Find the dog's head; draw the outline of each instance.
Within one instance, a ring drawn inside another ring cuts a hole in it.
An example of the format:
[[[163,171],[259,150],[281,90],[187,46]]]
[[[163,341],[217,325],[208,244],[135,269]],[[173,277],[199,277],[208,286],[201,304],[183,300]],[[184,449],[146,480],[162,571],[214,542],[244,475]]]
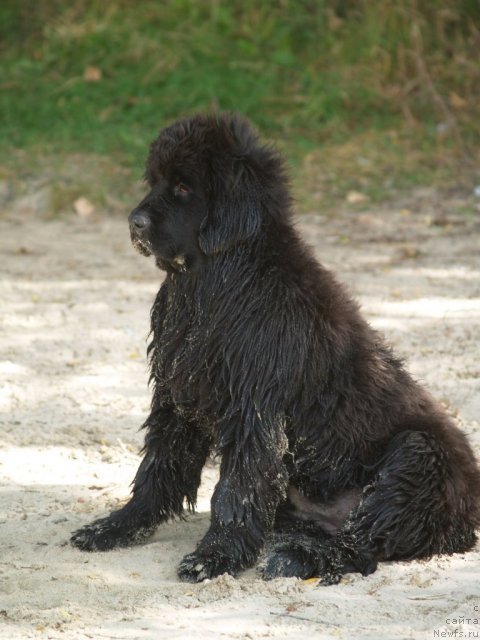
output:
[[[273,217],[288,208],[282,162],[276,152],[261,144],[247,121],[236,116],[223,114],[216,116],[198,115],[176,122],[161,132],[158,138],[152,143],[146,169],[146,179],[151,191],[131,213],[129,219],[132,242],[139,251],[146,255],[153,254],[161,268],[174,271],[188,271],[196,268],[207,256],[222,253],[255,237],[269,216]]]

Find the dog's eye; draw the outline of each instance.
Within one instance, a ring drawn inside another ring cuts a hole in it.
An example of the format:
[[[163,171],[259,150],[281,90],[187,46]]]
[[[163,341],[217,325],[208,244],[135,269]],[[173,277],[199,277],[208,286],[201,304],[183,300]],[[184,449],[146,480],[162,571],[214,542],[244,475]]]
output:
[[[179,182],[174,186],[174,191],[175,195],[186,195],[190,193],[190,190],[188,186],[181,182]]]

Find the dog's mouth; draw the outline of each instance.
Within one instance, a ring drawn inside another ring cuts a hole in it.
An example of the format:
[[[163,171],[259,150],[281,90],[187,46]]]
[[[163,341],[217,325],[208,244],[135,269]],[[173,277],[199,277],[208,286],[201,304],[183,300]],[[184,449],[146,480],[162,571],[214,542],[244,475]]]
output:
[[[131,231],[131,241],[134,248],[141,254],[147,257],[154,255],[156,256],[157,265],[163,270],[171,272],[184,273],[187,271],[187,256],[181,253],[176,253],[171,257],[167,257],[156,252],[153,248],[151,242],[147,239],[140,237],[135,233]]]
[[[146,240],[142,239],[135,235],[131,234],[131,239],[133,247],[141,254],[147,257],[149,257],[153,252],[150,242]]]

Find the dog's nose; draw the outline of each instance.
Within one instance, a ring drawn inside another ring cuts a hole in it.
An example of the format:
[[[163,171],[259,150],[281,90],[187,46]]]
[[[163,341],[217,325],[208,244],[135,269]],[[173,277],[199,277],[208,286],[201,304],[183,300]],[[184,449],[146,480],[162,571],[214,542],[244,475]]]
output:
[[[129,216],[128,218],[130,226],[135,228],[138,231],[144,232],[150,225],[150,217],[145,213],[141,211],[134,210]]]

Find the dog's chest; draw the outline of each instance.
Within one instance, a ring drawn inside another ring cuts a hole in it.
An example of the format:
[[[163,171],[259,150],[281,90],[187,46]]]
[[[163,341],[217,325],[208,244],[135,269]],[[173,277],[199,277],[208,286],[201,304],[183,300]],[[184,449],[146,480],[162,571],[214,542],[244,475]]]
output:
[[[208,418],[217,412],[216,399],[216,381],[221,348],[214,334],[211,316],[206,308],[195,297],[181,296],[166,296],[162,305],[152,315],[154,337],[151,362],[152,373],[163,395],[168,397],[178,412],[188,418],[197,420],[203,417]]]

